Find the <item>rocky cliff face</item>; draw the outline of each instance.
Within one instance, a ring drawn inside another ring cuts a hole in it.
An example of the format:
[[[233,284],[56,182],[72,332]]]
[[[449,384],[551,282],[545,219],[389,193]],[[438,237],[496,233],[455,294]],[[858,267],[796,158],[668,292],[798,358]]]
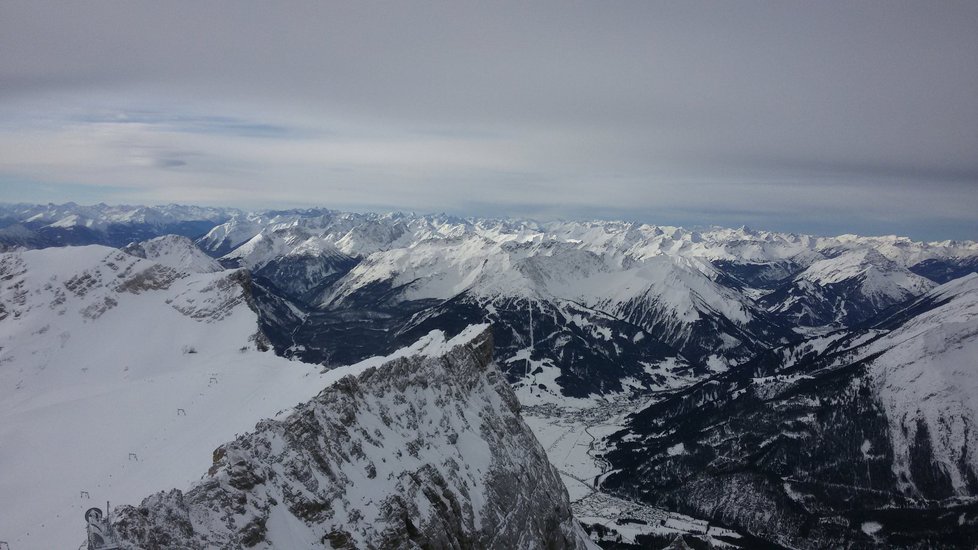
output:
[[[254,431],[214,450],[214,463],[202,481],[185,493],[175,490],[150,496],[139,506],[124,506],[116,510],[115,528],[126,548],[218,547],[291,548],[586,548],[589,544],[571,514],[567,492],[538,441],[520,417],[517,399],[492,361],[492,337],[486,325],[465,329],[458,337],[343,378],[284,418],[261,421]]]

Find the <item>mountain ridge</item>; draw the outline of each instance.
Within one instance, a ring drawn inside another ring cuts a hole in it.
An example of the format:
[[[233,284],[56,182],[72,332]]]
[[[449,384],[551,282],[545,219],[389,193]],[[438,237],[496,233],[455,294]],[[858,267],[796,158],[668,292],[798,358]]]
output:
[[[147,497],[139,507],[116,507],[114,526],[125,548],[200,546],[275,548],[321,545],[337,548],[387,547],[588,548],[593,547],[572,518],[566,491],[539,443],[519,417],[519,403],[492,363],[492,336],[485,326],[472,326],[453,339],[439,344],[435,335],[419,354],[409,353],[342,378],[280,420],[262,420],[252,432],[214,450],[214,463],[202,481],[185,494],[176,490]],[[432,399],[441,405],[435,409],[425,402]]]

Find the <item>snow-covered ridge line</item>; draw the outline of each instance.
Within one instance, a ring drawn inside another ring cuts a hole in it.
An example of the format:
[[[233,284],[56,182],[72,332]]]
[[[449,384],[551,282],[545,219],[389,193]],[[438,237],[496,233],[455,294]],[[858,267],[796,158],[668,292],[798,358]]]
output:
[[[349,374],[363,371],[369,368],[379,367],[388,364],[397,359],[414,356],[431,358],[445,355],[459,347],[472,345],[476,340],[488,337],[490,325],[483,323],[468,326],[452,338],[446,339],[444,332],[440,330],[434,330],[410,346],[401,349],[390,355],[369,358],[349,367],[340,367],[352,369]]]
[[[943,284],[933,289],[921,298],[940,299],[978,291],[978,285],[975,284],[978,279],[978,273],[972,273]]]
[[[237,216],[213,229],[197,243],[211,254],[224,254],[224,261],[254,270],[315,307],[348,308],[361,292],[384,287],[397,288],[398,300],[446,300],[466,292],[485,298],[565,299],[630,316],[666,322],[675,336],[669,343],[682,343],[687,324],[719,315],[742,328],[749,323],[764,323],[755,301],[776,289],[774,284],[798,275],[797,288],[785,288],[764,301],[764,310],[807,326],[857,323],[888,307],[928,290],[934,285],[925,276],[941,282],[978,267],[978,242],[919,243],[903,237],[821,237],[740,229],[689,230],[677,227],[621,222],[543,222],[406,214],[361,214],[317,210],[252,213]],[[856,306],[849,308],[837,298],[850,294]],[[843,282],[846,288],[824,289]]]

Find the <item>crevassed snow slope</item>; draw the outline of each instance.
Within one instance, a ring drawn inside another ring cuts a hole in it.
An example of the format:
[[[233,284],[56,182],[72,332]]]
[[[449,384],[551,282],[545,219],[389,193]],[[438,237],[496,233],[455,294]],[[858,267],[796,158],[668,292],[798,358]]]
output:
[[[83,537],[82,511],[105,501],[133,501],[158,487],[187,486],[211,463],[211,450],[229,438],[254,426],[255,422],[312,397],[329,381],[345,374],[348,368],[321,375],[318,368],[257,351],[254,339],[258,325],[240,281],[247,275],[237,270],[202,274],[177,270],[105,247],[91,246],[0,254],[0,538],[18,550],[76,548]]]

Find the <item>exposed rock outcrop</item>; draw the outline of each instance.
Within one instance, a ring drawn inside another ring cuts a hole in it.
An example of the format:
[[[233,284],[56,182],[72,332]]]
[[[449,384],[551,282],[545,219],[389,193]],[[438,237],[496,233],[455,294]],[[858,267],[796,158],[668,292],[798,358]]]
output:
[[[491,330],[476,325],[445,344],[426,347],[422,353],[393,359],[337,382],[284,418],[261,421],[253,432],[215,449],[213,465],[202,481],[185,493],[175,490],[150,496],[139,505],[117,508],[114,525],[126,548],[301,548],[585,548],[590,544],[572,516],[566,490],[539,443],[519,415],[519,402],[492,361]]]

